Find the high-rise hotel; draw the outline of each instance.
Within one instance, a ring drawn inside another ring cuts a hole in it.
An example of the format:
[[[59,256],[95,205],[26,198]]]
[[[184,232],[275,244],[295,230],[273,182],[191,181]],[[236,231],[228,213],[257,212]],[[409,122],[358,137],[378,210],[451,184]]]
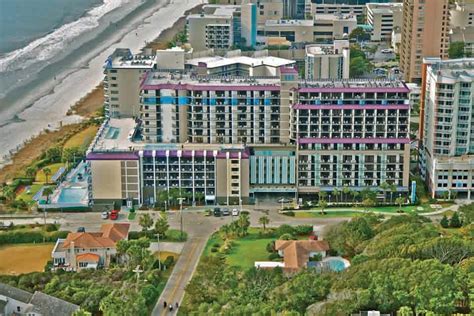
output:
[[[151,204],[156,201],[161,191],[176,188],[186,191],[193,201],[205,200],[209,203],[244,203],[262,195],[272,194],[276,197],[289,194],[299,197],[345,187],[357,190],[368,188],[376,189],[384,182],[394,184],[399,192],[407,192],[409,181],[409,90],[403,82],[371,80],[337,80],[303,81],[299,79],[297,70],[291,66],[282,66],[275,77],[217,77],[182,71],[148,71],[141,84],[139,118],[110,118],[101,128],[87,156],[92,172],[92,198],[97,203],[115,201]]]

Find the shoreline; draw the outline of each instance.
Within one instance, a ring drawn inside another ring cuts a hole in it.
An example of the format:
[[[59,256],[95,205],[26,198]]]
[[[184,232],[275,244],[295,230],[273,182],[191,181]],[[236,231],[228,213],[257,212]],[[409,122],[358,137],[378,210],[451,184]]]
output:
[[[69,107],[64,115],[64,119],[79,117],[78,121],[63,125],[54,131],[48,131],[48,129],[43,129],[39,134],[33,135],[22,144],[18,146],[16,151],[2,164],[0,162],[0,183],[6,182],[11,180],[42,154],[43,151],[57,143],[60,139],[65,137],[82,124],[89,119],[94,117],[96,112],[102,108],[103,104],[103,88],[101,79],[99,84],[92,89],[84,93],[80,99]],[[199,11],[203,4],[198,4],[187,10],[170,26],[162,30],[155,39],[143,45],[138,50],[143,52],[143,49],[151,47],[156,49],[157,45],[162,45],[172,40],[183,28],[188,14]],[[157,14],[161,9],[166,8],[166,6],[160,6],[153,15]]]

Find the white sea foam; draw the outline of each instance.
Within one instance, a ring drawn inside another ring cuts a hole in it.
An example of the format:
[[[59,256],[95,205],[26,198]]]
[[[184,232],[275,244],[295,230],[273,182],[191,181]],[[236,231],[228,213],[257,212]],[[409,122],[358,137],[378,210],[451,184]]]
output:
[[[47,61],[53,57],[78,36],[89,30],[93,29],[99,25],[99,19],[109,12],[132,0],[104,0],[103,4],[90,10],[86,15],[73,22],[63,25],[51,33],[30,43],[26,46],[6,54],[0,61],[0,72],[11,72],[24,69],[39,61]]]

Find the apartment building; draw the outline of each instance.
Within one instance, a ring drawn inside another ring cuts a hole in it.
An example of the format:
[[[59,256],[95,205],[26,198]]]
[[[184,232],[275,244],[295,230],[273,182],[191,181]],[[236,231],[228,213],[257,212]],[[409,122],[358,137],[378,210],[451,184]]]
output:
[[[129,49],[116,49],[112,55],[107,60],[104,66],[104,94],[105,100],[104,102],[106,114],[112,117],[129,117],[138,116],[140,107],[139,101],[140,81],[144,73],[154,68],[156,61],[156,56],[146,55],[133,55]]]
[[[305,19],[305,14],[306,0],[283,0],[283,17],[286,19],[293,19],[297,20],[301,19]]]
[[[372,29],[371,38],[372,41],[391,41],[392,31],[396,28],[402,27],[403,23],[403,3],[366,3],[367,20],[367,24],[371,26]]]
[[[307,80],[328,79],[349,79],[350,54],[349,41],[345,40],[337,40],[332,44],[311,44],[306,46],[305,63],[305,77]]]
[[[284,15],[283,14],[283,0],[268,0],[264,1],[260,1],[258,4],[258,24],[259,26],[264,25],[267,20],[278,20],[283,19]]]
[[[314,29],[313,33],[315,42],[326,42],[346,38],[357,26],[357,20],[355,15],[351,14],[343,15],[345,14],[314,14]]]
[[[277,76],[263,76],[255,77],[198,75],[194,72],[171,73],[156,71],[148,73],[141,86],[141,116],[139,120],[127,119],[110,119],[105,123],[87,156],[92,172],[92,199],[97,204],[115,201],[123,203],[153,204],[162,190],[178,189],[192,202],[231,204],[247,203],[263,194],[291,194],[302,197],[344,186],[357,190],[376,188],[383,182],[394,183],[400,193],[408,191],[409,144],[408,127],[409,113],[408,88],[400,81],[336,80],[299,81],[297,68],[282,66]]]
[[[474,27],[474,0],[456,0],[452,6],[451,4],[450,13],[450,22],[451,28],[459,28],[463,29],[469,27]]]
[[[471,194],[474,188],[474,137],[472,120],[473,112],[474,78],[474,59],[442,60],[438,58],[425,58],[423,77],[420,122],[420,137],[422,144],[420,151],[420,166],[421,172],[429,187],[432,197],[440,196],[445,192],[456,192],[459,197],[471,198]]]
[[[418,0],[403,0],[403,21],[401,42],[400,49],[400,68],[404,75],[404,79],[409,82],[417,81],[421,81],[422,67],[423,58],[430,57],[434,57],[447,58],[449,45],[449,0],[436,0],[432,1]]]

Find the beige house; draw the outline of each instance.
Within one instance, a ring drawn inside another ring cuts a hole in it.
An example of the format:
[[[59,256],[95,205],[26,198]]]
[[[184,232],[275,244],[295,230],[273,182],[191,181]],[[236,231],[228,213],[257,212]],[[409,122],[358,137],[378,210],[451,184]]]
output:
[[[116,223],[112,224],[102,224],[100,232],[91,232],[69,233],[66,239],[58,239],[52,253],[54,269],[63,269],[69,271],[79,271],[83,269],[96,269],[100,267],[108,267],[111,261],[112,257],[116,255],[116,243],[120,240],[127,239],[130,226],[128,223]]]

